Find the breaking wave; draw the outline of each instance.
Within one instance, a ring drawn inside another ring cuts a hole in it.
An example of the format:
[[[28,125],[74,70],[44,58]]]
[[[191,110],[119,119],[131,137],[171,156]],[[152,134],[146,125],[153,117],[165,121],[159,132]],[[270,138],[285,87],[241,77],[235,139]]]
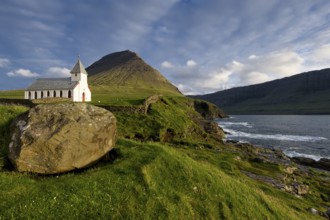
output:
[[[295,151],[285,150],[284,149],[283,153],[290,157],[302,157],[314,159],[316,161],[320,160],[321,158],[325,158],[330,159],[330,157],[325,157],[318,155],[309,154],[303,153],[299,153]]]
[[[250,128],[254,127],[253,126],[253,124],[246,122],[221,122],[218,124],[222,127],[233,126],[242,126]]]
[[[327,140],[328,139],[324,137],[310,136],[293,135],[275,134],[258,134],[250,133],[239,131],[231,130],[233,129],[224,128],[224,131],[229,133],[228,137],[242,137],[251,139],[255,139],[274,140],[290,141],[303,142],[314,142],[318,141]]]

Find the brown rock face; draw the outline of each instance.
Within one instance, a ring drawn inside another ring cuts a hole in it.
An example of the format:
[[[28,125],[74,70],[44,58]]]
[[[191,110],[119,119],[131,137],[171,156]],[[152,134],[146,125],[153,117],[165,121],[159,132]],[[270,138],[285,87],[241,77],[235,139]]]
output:
[[[86,167],[97,161],[114,147],[116,139],[116,119],[112,113],[104,109],[86,104],[82,103],[67,103],[63,104],[51,104],[39,105],[33,108],[28,112],[15,119],[11,126],[12,138],[9,147],[9,152],[8,157],[17,170],[23,172],[31,172],[43,174],[52,174],[65,172]]]

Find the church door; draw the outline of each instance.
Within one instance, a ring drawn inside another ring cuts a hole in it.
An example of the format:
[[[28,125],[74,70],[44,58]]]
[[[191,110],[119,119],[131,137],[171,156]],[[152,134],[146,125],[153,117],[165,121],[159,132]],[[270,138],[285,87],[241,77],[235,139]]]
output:
[[[82,95],[82,102],[85,102],[85,92],[83,92]]]

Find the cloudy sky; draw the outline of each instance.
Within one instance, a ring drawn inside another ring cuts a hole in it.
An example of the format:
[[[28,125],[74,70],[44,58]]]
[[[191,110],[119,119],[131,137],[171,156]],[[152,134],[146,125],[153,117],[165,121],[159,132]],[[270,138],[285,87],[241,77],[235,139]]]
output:
[[[37,77],[60,77],[67,76],[79,53],[85,68],[106,54],[128,49],[137,53],[148,63],[157,69],[185,94],[203,94],[229,88],[263,82],[311,70],[330,67],[330,0],[324,0],[87,0],[83,1],[73,0],[1,0],[0,15],[0,90],[25,88]]]

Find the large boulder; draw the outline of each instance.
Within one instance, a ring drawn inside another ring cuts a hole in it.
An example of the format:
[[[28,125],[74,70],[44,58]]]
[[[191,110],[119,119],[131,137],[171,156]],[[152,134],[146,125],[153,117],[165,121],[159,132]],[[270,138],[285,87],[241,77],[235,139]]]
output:
[[[83,103],[65,103],[63,104],[49,104],[39,105],[15,119],[11,126],[11,133],[12,137],[9,147],[9,152],[8,157],[17,170],[23,172],[31,172],[43,174],[53,174],[65,172],[86,167],[94,163],[110,151],[114,147],[116,139],[116,119],[112,113],[104,109]]]

